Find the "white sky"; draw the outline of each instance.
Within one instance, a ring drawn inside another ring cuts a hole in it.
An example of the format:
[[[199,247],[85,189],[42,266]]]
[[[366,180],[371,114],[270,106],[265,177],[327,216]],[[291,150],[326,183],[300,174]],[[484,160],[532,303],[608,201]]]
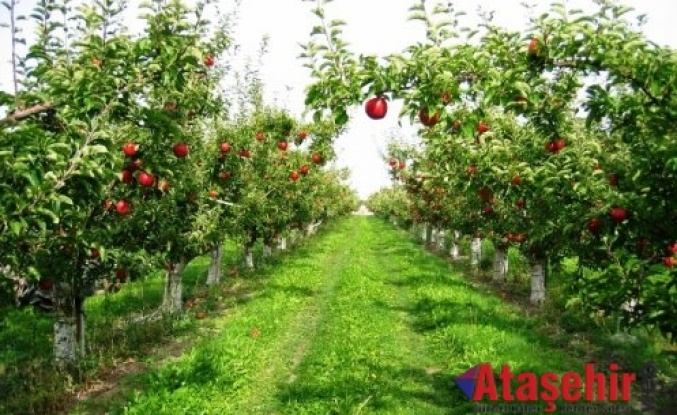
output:
[[[267,34],[270,38],[268,50],[261,73],[266,89],[265,99],[271,103],[276,102],[298,115],[303,111],[304,89],[310,81],[308,72],[297,58],[301,50],[298,44],[307,42],[310,31],[316,23],[315,17],[310,11],[315,3],[298,0],[242,0],[235,40],[241,47],[244,56],[249,55],[255,58],[262,37]],[[406,46],[423,39],[424,34],[421,22],[407,22],[408,8],[415,0],[336,0],[327,6],[328,17],[347,21],[343,36],[351,45],[351,49],[356,53],[383,55],[403,50]],[[351,185],[364,197],[390,183],[387,167],[380,156],[392,134],[411,137],[416,129],[403,122],[405,129],[398,128],[397,117],[401,106],[392,104],[385,119],[378,121],[370,120],[359,106],[352,113],[348,131],[336,143],[339,166],[351,168]],[[626,0],[622,2],[649,17],[644,31],[650,40],[677,48],[677,29],[675,21],[677,17],[677,2],[666,0]],[[468,19],[472,19],[479,2],[484,10],[495,10],[495,22],[513,29],[523,29],[527,20],[519,0],[485,0],[481,1],[454,0],[455,9],[469,12]],[[0,89],[9,90],[11,83],[11,69],[8,61],[10,53],[9,33],[5,29],[0,36]],[[587,8],[592,4],[592,0],[569,0],[570,8]],[[24,13],[34,6],[36,0],[19,0],[20,8]],[[8,22],[8,11],[0,9],[0,22]],[[129,3],[136,6],[140,0],[133,0]],[[550,2],[540,1],[541,6]],[[31,31],[28,22],[25,29]],[[128,23],[133,28],[138,25]]]

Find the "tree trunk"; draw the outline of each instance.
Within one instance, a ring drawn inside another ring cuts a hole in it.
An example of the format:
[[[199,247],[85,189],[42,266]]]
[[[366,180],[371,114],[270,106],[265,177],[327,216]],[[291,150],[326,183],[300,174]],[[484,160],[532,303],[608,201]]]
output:
[[[85,327],[84,300],[85,299],[77,298],[76,297],[74,310],[76,327],[76,338],[78,350],[81,357],[84,357],[86,353],[85,344],[85,338],[86,331]]]
[[[439,230],[438,233],[438,247],[440,250],[444,250],[445,246],[445,238],[446,232],[443,230]]]
[[[69,316],[60,316],[54,324],[54,356],[56,364],[74,363],[77,358],[77,345],[78,341],[77,336],[77,327],[76,318]]]
[[[537,259],[532,262],[531,267],[531,289],[530,302],[535,305],[542,303],[546,297],[545,274],[545,261],[541,259]]]
[[[278,250],[286,250],[287,248],[287,238],[285,237],[281,237],[280,239],[279,237]]]
[[[249,269],[253,269],[254,267],[253,251],[251,246],[245,246],[244,253],[244,266]]]
[[[478,268],[481,261],[481,251],[482,239],[478,237],[474,237],[472,241],[471,248],[471,265]]]
[[[460,233],[459,231],[453,231],[452,241],[450,251],[450,255],[453,260],[459,260],[460,258],[460,251],[459,247]]]
[[[220,244],[211,251],[211,262],[210,266],[208,270],[208,275],[206,283],[208,285],[214,285],[219,283],[222,275],[223,246]]]
[[[263,257],[267,258],[272,256],[272,248],[270,244],[269,243],[265,243],[263,247]]]
[[[433,228],[431,224],[427,224],[426,227],[425,233],[426,237],[425,241],[425,245],[428,246],[431,244],[432,238]]]
[[[508,262],[507,249],[504,247],[498,247],[495,252],[494,263],[493,276],[494,280],[499,280],[504,281],[507,279],[508,269]]]
[[[182,310],[182,278],[183,272],[187,264],[186,260],[182,259],[168,271],[165,285],[164,296],[162,306],[163,311],[173,314],[178,313]]]
[[[424,222],[421,227],[421,239],[424,244],[427,239],[427,226]]]

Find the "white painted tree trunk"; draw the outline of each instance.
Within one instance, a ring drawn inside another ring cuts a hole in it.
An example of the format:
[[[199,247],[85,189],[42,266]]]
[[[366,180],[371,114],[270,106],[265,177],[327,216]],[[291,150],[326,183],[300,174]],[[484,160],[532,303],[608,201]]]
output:
[[[481,261],[481,251],[482,239],[478,237],[474,237],[471,244],[471,265],[477,267],[478,267]]]
[[[446,232],[443,230],[439,230],[438,235],[438,241],[437,241],[439,250],[443,250],[445,248],[445,244],[446,240],[445,241]]]
[[[253,269],[254,265],[253,252],[251,247],[245,247],[244,258],[244,266],[249,269]]]
[[[223,245],[219,245],[211,251],[211,263],[208,271],[208,275],[206,285],[214,285],[219,283],[222,275]]]
[[[168,271],[165,283],[164,298],[163,296],[162,310],[171,314],[179,313],[182,309],[182,278],[183,272],[186,266],[186,261],[182,259],[179,263],[174,264],[173,268]]]
[[[77,359],[77,340],[76,319],[72,317],[60,317],[54,324],[54,357],[57,364],[72,363]]]
[[[263,249],[263,257],[265,257],[267,258],[272,256],[272,248],[270,245],[266,244],[264,244]]]
[[[453,235],[452,240],[450,251],[450,255],[453,260],[459,260],[460,258],[460,247],[459,249],[460,232],[458,231],[453,231]]]
[[[530,302],[535,305],[541,303],[545,300],[546,296],[545,277],[545,261],[539,260],[532,263],[531,267],[531,289]]]
[[[421,239],[424,244],[427,239],[427,225],[424,223],[421,228]]]
[[[286,250],[287,248],[287,239],[286,237],[282,237],[279,239],[278,248],[280,250]]]
[[[504,281],[507,279],[508,269],[508,263],[507,248],[497,248],[495,252],[494,262],[493,277],[496,280],[500,280]]]

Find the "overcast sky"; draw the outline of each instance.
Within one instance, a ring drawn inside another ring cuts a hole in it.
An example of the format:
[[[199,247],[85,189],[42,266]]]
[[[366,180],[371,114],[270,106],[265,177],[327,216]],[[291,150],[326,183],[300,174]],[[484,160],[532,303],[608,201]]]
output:
[[[262,73],[266,93],[265,98],[269,103],[276,102],[299,116],[303,110],[304,88],[310,81],[308,72],[297,58],[301,50],[298,44],[307,42],[309,33],[316,22],[315,17],[310,11],[315,3],[298,0],[242,0],[236,33],[236,42],[241,45],[242,56],[256,55],[261,39],[266,34],[270,36],[269,51],[265,58]],[[352,50],[357,53],[383,55],[400,51],[409,45],[423,39],[424,31],[420,22],[407,22],[407,12],[413,0],[335,0],[327,6],[328,17],[347,21],[343,36],[351,45]],[[352,113],[347,133],[335,143],[339,156],[338,165],[351,168],[352,184],[363,198],[389,183],[387,167],[380,157],[388,138],[394,134],[410,138],[416,129],[406,124],[404,129],[398,128],[397,117],[400,107],[392,104],[387,117],[379,121],[369,120],[361,107],[356,107]],[[650,40],[677,48],[677,2],[665,0],[627,0],[623,2],[649,17],[644,31]],[[480,1],[454,0],[455,9],[469,12],[471,20],[479,2],[484,10],[495,10],[495,22],[513,29],[524,29],[527,18],[519,0],[486,0]],[[11,71],[8,63],[10,47],[9,34],[5,29],[0,40],[0,89],[9,90],[11,83]],[[591,0],[568,1],[571,8],[588,8],[592,4]],[[36,0],[19,0],[21,10],[25,12],[34,6]],[[1,9],[0,22],[8,22],[8,11]],[[136,6],[140,0],[130,0],[130,5]],[[540,1],[544,6],[550,2]]]

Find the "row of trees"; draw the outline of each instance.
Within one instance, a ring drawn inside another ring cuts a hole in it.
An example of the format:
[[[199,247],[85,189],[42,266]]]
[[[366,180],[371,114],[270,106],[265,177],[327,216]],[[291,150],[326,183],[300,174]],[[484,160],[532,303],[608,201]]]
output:
[[[315,80],[308,90],[307,103],[315,109],[318,118],[331,113],[339,124],[346,122],[348,106],[364,102],[367,115],[376,121],[387,116],[388,103],[401,98],[405,103],[400,116],[408,116],[412,123],[420,123],[421,149],[393,148],[387,161],[399,186],[372,199],[372,205],[385,214],[425,224],[456,239],[460,234],[473,236],[476,248],[481,238],[490,237],[498,247],[499,263],[510,245],[517,247],[532,264],[532,303],[545,300],[547,273],[568,256],[579,259],[578,292],[580,306],[593,310],[617,311],[623,303],[632,302],[633,321],[654,326],[673,337],[677,330],[676,222],[677,124],[677,51],[652,43],[626,17],[631,10],[610,0],[595,0],[595,11],[568,10],[563,3],[554,3],[545,13],[532,19],[525,34],[498,27],[487,14],[478,27],[464,27],[460,22],[464,14],[447,4],[431,5],[421,1],[411,7],[411,18],[424,23],[428,41],[408,47],[404,52],[383,57],[354,55],[339,35],[345,22],[327,19],[326,1],[318,1],[314,12],[320,21],[306,49]]]
[[[0,123],[0,261],[7,275],[19,281],[39,281],[39,289],[51,292],[59,318],[55,326],[56,359],[71,361],[84,351],[84,300],[95,292],[97,281],[116,280],[118,286],[148,265],[166,267],[167,273],[163,310],[175,314],[182,310],[182,273],[189,260],[211,252],[213,261],[207,282],[212,285],[220,280],[223,242],[228,237],[244,241],[247,266],[254,267],[250,248],[259,240],[269,248],[275,239],[282,242],[291,229],[305,230],[356,209],[356,197],[343,183],[346,173],[323,166],[334,157],[330,143],[341,131],[337,124],[319,119],[305,125],[284,111],[262,106],[259,81],[254,80],[238,115],[230,113],[226,92],[219,89],[227,66],[218,64],[231,48],[229,15],[222,14],[214,1],[201,1],[192,9],[177,1],[158,0],[145,3],[144,32],[132,36],[122,25],[125,1],[100,0],[75,10],[66,2],[40,2],[32,14],[38,35],[23,57],[17,52],[25,40],[19,26],[24,17],[16,15],[16,1],[7,4],[13,49],[14,92],[0,94],[0,107],[8,113]],[[213,22],[205,16],[217,16]]]

